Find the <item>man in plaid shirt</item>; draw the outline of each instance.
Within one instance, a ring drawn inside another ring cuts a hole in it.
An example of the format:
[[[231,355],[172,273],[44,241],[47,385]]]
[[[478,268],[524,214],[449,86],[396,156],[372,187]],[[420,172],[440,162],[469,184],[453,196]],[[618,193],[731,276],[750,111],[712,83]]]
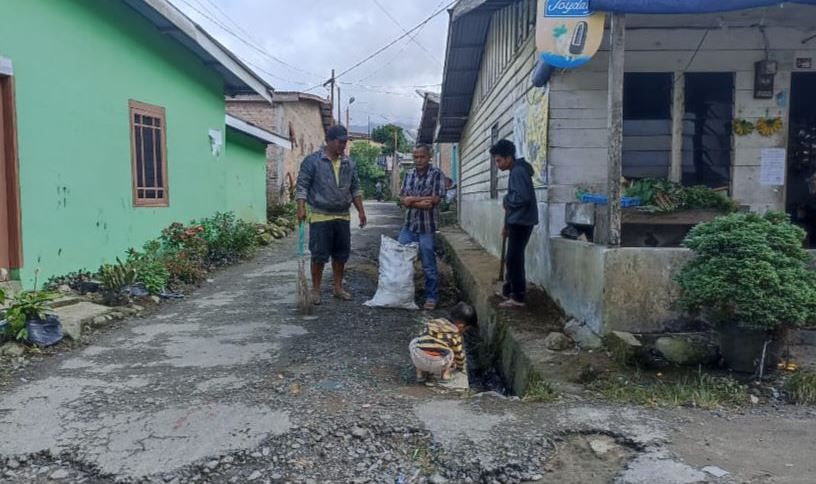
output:
[[[435,236],[438,220],[438,206],[445,196],[445,177],[439,169],[431,166],[431,148],[427,145],[418,145],[413,151],[415,168],[406,174],[400,193],[402,205],[407,208],[405,223],[401,231],[398,239],[401,244],[418,243],[420,256],[425,276],[425,292],[426,302],[423,309],[430,310],[435,309],[438,301],[438,286],[435,247]]]

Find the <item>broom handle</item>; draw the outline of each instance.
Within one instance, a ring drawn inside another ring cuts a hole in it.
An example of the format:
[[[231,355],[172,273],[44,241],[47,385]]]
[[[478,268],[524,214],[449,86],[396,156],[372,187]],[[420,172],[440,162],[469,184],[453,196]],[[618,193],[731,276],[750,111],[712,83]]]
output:
[[[299,232],[298,245],[299,257],[303,257],[305,253],[305,226],[304,222],[299,222]]]

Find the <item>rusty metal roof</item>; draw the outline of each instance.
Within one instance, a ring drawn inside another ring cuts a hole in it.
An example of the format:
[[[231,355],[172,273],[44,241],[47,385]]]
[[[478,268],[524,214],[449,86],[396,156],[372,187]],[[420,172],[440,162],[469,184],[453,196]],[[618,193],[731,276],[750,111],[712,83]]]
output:
[[[450,11],[450,23],[449,27],[439,113],[439,122],[435,142],[458,142],[466,124],[471,106],[480,68],[492,15],[495,11],[520,0],[460,0]]]

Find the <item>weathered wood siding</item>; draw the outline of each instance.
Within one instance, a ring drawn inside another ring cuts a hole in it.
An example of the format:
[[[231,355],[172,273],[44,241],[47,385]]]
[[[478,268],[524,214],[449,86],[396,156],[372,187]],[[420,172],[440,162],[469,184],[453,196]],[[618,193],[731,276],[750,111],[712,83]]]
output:
[[[514,108],[532,87],[530,83],[530,76],[535,63],[536,53],[534,34],[535,0],[523,0],[496,12],[492,20],[472,107],[460,144],[460,152],[462,179],[461,184],[461,225],[488,250],[495,254],[499,253],[501,245],[501,229],[503,222],[503,211],[501,207],[501,198],[506,191],[507,173],[498,172],[498,198],[490,199],[490,161],[489,152],[492,129],[498,126],[498,139],[512,138]],[[533,237],[528,254],[531,277],[538,282],[543,282],[537,275],[548,273],[548,249],[541,247],[547,240],[546,228],[546,188],[538,192],[541,209],[542,224]]]
[[[759,185],[760,149],[767,147],[786,147],[788,134],[788,104],[776,100],[754,100],[753,95],[754,63],[765,58],[766,50],[762,34],[757,28],[701,29],[657,29],[640,27],[627,30],[625,72],[671,72],[678,76],[685,72],[735,72],[735,116],[753,121],[766,115],[783,117],[785,128],[778,135],[768,138],[756,134],[732,139],[732,192],[735,198],[757,210],[784,209],[784,189]],[[607,33],[600,52],[583,68],[555,73],[549,88],[548,187],[538,192],[541,209],[541,224],[534,234],[528,253],[528,279],[549,286],[549,237],[558,235],[564,224],[566,203],[574,200],[577,186],[605,190],[607,175],[607,78],[609,50]],[[490,161],[488,153],[492,127],[498,126],[498,138],[512,138],[514,108],[532,89],[530,77],[537,55],[533,36],[516,45],[518,37],[513,31],[510,11],[533,3],[525,0],[496,13],[492,22],[470,115],[461,140],[461,225],[494,255],[499,253],[502,215],[500,200],[506,189],[506,173],[498,176],[499,199],[490,198]],[[769,25],[766,29],[769,59],[780,62],[774,92],[788,94],[795,57],[816,57],[814,44],[801,44],[807,34],[800,30]],[[711,16],[711,25],[717,25],[716,18]],[[673,129],[677,136],[680,122]]]
[[[765,59],[766,53],[762,34],[757,28],[704,29],[639,29],[627,31],[625,72],[674,72],[676,83],[683,72],[727,72],[735,74],[734,116],[754,122],[764,116],[781,116],[785,123],[783,131],[773,137],[763,137],[757,134],[733,137],[732,166],[732,193],[735,198],[755,210],[784,209],[784,189],[759,185],[759,171],[761,148],[787,146],[788,102],[778,103],[777,99],[759,100],[753,98],[754,62]],[[579,70],[561,72],[552,79],[550,122],[550,163],[552,167],[551,202],[558,204],[573,200],[576,184],[596,184],[600,187],[605,183],[607,150],[605,140],[607,95],[608,41],[604,40],[601,50],[589,64]],[[775,79],[775,93],[788,94],[796,56],[816,57],[816,47],[806,51],[801,42],[806,35],[801,30],[771,26],[766,29],[769,59],[779,62],[779,71]]]

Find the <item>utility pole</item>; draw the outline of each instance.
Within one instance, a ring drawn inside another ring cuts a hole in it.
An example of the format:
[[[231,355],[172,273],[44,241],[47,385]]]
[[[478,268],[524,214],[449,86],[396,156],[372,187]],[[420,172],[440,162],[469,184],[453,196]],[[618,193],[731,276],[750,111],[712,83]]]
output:
[[[351,106],[347,105],[346,110],[346,128],[349,129],[349,121],[350,117],[349,112],[350,107]]]
[[[398,193],[400,187],[398,185],[399,181],[399,177],[400,165],[398,155],[398,133],[396,125],[392,125],[394,134],[394,159],[392,177],[392,193]]]
[[[337,87],[337,122],[340,123],[342,122],[341,109],[342,102],[341,99],[341,92],[339,84]]]
[[[326,86],[326,84],[330,84],[330,94],[331,112],[333,112],[334,106],[334,101],[335,79],[335,71],[333,68],[331,72],[331,77],[329,80],[324,86]]]

